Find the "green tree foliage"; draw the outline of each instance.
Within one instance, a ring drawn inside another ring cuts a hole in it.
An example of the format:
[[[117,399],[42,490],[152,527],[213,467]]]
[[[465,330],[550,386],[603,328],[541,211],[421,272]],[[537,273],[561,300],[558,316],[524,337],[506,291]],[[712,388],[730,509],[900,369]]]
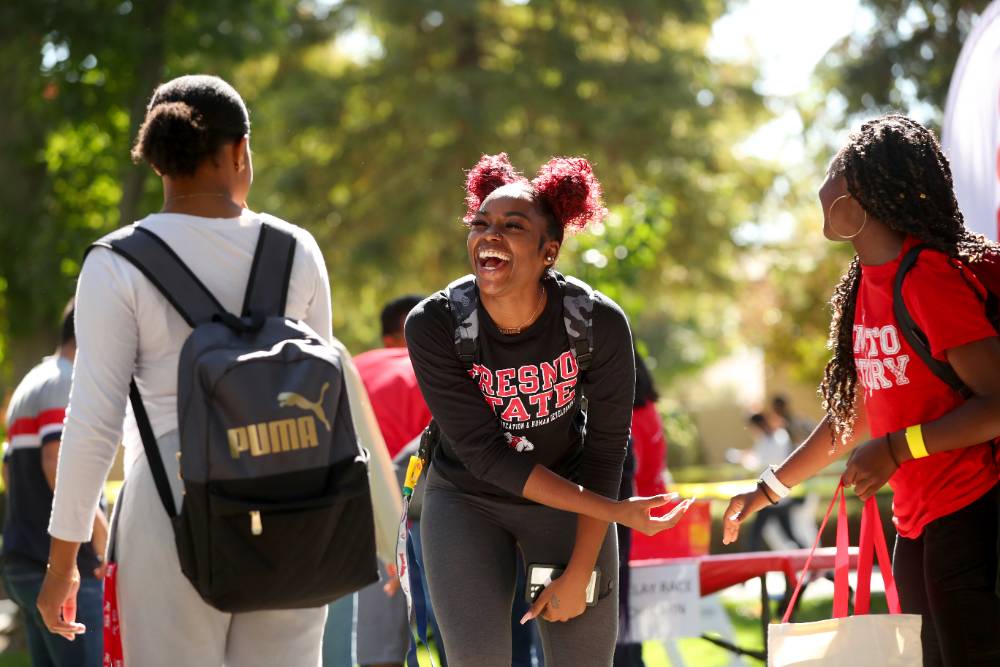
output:
[[[928,120],[939,120],[945,102],[952,73],[964,41],[977,17],[989,4],[991,0],[864,0],[861,5],[872,14],[873,22],[868,30],[853,33],[829,52],[819,72],[827,88],[841,94],[849,113],[880,110],[890,108],[909,110],[921,104],[936,115]]]
[[[0,228],[0,342],[9,337],[9,353],[1,368],[10,380],[13,359],[36,347],[72,288],[86,244],[107,230],[159,208],[158,184],[147,169],[129,164],[127,150],[155,82],[183,73],[206,70],[234,81],[250,106],[257,178],[249,204],[311,229],[325,250],[334,292],[334,331],[355,349],[377,344],[377,313],[383,301],[404,292],[430,292],[466,270],[462,208],[464,172],[481,154],[506,150],[529,175],[552,154],[585,154],[594,162],[613,215],[598,231],[569,240],[562,268],[592,281],[625,304],[650,352],[671,372],[697,366],[716,355],[736,326],[732,305],[740,298],[733,271],[739,252],[729,232],[751,217],[772,173],[734,158],[732,148],[766,117],[749,68],[713,63],[704,55],[712,23],[726,9],[724,0],[608,3],[597,0],[475,1],[463,0],[355,1],[226,0],[205,4],[170,2],[16,0],[0,8],[0,70],[7,94],[0,97],[0,203],[5,219]]]

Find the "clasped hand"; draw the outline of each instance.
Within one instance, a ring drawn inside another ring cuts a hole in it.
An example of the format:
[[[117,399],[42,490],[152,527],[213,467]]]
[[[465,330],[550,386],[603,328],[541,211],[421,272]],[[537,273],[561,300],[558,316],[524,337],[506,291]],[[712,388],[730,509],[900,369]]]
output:
[[[845,486],[853,486],[857,496],[864,501],[873,496],[892,476],[897,469],[897,465],[890,450],[890,446],[886,438],[882,437],[865,442],[851,452],[846,469],[842,478]]]

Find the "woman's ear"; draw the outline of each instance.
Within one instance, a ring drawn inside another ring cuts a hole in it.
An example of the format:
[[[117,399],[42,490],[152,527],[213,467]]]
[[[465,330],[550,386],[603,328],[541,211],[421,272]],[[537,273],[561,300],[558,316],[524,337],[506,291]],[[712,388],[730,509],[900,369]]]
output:
[[[549,267],[553,266],[558,259],[560,248],[560,242],[552,240],[545,243],[543,247],[544,253],[544,262]]]

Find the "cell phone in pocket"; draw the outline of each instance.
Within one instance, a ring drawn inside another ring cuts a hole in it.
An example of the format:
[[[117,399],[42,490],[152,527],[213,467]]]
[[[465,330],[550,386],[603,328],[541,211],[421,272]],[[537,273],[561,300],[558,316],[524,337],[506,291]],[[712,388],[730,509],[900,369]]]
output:
[[[565,566],[542,564],[533,563],[528,565],[527,571],[525,597],[529,604],[533,604],[543,589],[564,572]],[[586,605],[592,607],[596,605],[598,600],[598,593],[601,576],[600,567],[595,567],[591,575],[586,591]]]

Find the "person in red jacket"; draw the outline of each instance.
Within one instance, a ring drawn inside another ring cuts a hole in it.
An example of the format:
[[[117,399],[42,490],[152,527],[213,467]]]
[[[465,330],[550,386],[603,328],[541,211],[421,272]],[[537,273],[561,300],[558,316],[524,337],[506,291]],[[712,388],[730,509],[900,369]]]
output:
[[[665,475],[666,471],[667,443],[656,404],[659,397],[651,375],[641,355],[636,350],[636,386],[631,430],[633,453],[636,460],[634,477],[635,495],[642,496],[652,496],[666,493]],[[659,512],[666,511],[658,508]]]
[[[401,449],[417,437],[431,420],[431,414],[420,392],[403,336],[403,323],[410,312],[423,298],[411,295],[398,298],[385,305],[381,315],[382,336],[384,347],[361,353],[353,359],[371,400],[372,406],[390,456],[394,458]]]
[[[790,489],[847,452],[852,452],[843,479],[864,500],[888,482],[894,490],[893,513],[898,536],[892,563],[904,613],[921,614],[924,665],[1000,665],[1000,598],[997,594],[1000,475],[993,448],[1000,431],[1000,338],[987,316],[983,287],[968,268],[997,250],[995,244],[967,230],[954,194],[950,167],[933,132],[905,116],[890,115],[866,122],[835,157],[818,195],[824,212],[824,236],[833,241],[849,240],[857,254],[833,294],[830,346],[833,351],[821,387],[827,417],[780,466],[765,468],[756,490],[733,497],[725,514],[724,542],[735,541],[741,523],[752,513],[781,499]],[[950,365],[970,391],[967,397],[938,378],[906,340],[894,315],[894,282],[903,256],[919,243],[927,245],[901,287],[906,308],[924,334],[933,357]],[[866,420],[872,439],[862,440]]]

